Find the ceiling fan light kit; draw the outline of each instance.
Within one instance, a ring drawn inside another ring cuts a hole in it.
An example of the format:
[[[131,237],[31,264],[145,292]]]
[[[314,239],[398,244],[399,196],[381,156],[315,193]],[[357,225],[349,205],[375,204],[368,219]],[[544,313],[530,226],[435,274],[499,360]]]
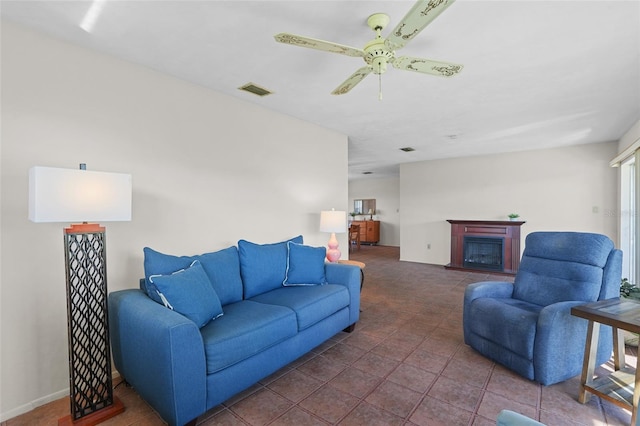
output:
[[[376,38],[370,41],[361,49],[335,43],[287,33],[281,33],[274,36],[276,41],[287,44],[355,57],[362,57],[367,65],[357,70],[335,89],[331,93],[335,95],[339,95],[347,93],[368,75],[372,73],[379,75],[379,99],[382,99],[381,80],[381,74],[385,73],[389,62],[394,68],[405,70],[446,77],[451,77],[461,72],[463,65],[406,56],[396,57],[395,51],[401,49],[441,13],[456,0],[418,0],[386,39],[382,37],[381,32],[390,22],[389,16],[384,13],[376,13],[369,16],[366,23],[376,34]]]

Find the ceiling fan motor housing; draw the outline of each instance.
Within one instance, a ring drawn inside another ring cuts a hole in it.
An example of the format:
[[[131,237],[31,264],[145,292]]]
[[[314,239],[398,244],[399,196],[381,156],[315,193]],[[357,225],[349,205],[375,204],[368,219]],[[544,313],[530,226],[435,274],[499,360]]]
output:
[[[373,72],[375,74],[381,74],[385,72],[387,67],[387,63],[394,58],[394,53],[387,48],[382,38],[378,38],[368,43],[367,44],[364,49],[365,54],[364,59],[366,63],[372,66]]]

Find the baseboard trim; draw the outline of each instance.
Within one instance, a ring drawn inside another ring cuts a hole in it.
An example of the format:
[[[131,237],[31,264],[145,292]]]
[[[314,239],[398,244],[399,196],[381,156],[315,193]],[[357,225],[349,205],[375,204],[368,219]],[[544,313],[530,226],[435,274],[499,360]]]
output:
[[[69,388],[67,388],[53,393],[37,399],[8,411],[0,413],[0,422],[4,422],[8,420],[33,410],[43,405],[69,396]],[[120,377],[119,373],[113,369],[112,380],[114,381]]]
[[[4,422],[10,419],[33,410],[41,406],[51,402],[69,396],[69,389],[67,388],[42,397],[3,413],[0,413],[0,422]]]

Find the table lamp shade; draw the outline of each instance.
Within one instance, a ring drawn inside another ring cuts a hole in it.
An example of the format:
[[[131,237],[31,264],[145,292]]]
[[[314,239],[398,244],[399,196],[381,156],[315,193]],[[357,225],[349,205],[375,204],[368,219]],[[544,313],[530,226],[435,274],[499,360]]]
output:
[[[346,211],[338,211],[332,210],[330,211],[321,211],[320,224],[320,232],[342,233],[347,231]]]
[[[29,169],[29,219],[34,222],[90,222],[131,221],[132,192],[132,177],[128,174],[112,173],[36,166]]]
[[[338,248],[339,245],[334,233],[341,233],[346,232],[347,228],[346,221],[346,211],[336,211],[333,209],[330,211],[321,211],[320,224],[320,232],[324,232],[331,233],[326,257],[331,262],[335,262],[340,259],[341,253]]]

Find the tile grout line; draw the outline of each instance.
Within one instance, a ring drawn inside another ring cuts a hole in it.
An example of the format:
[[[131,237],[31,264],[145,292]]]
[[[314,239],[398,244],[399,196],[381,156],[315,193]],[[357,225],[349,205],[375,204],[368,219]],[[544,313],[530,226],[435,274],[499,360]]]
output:
[[[536,411],[537,413],[537,420],[541,422],[542,408],[542,386],[538,384],[537,389],[537,394],[538,394]]]
[[[489,373],[486,378],[481,389],[480,395],[481,395],[477,402],[468,426],[472,426],[475,421],[477,417],[482,417],[478,412],[479,409],[484,399],[486,393],[489,392],[488,386],[495,371],[495,367],[496,367],[495,363],[492,363]]]
[[[410,419],[419,407],[424,401],[428,394],[435,385],[440,377],[447,377],[442,375],[454,357],[462,346],[460,344],[456,349],[448,358],[446,362],[441,369],[436,375],[432,382],[422,394],[418,401],[410,411],[404,419],[404,424],[410,423]],[[429,338],[425,337],[421,343],[421,344]],[[447,401],[442,401],[445,403],[451,405]],[[472,414],[471,420],[473,420],[473,416]],[[404,359],[408,358],[408,356]]]
[[[399,367],[403,363],[400,361],[396,367],[392,371],[388,372],[385,376],[378,376],[379,380],[375,387],[374,387],[363,395],[351,410],[350,410],[334,424],[338,424],[348,417],[351,413],[355,411],[359,405],[363,402],[369,404],[366,400],[367,397],[377,390],[380,385],[386,380],[389,375]],[[383,339],[372,347],[361,356],[357,359],[360,360],[366,355],[372,352],[375,348],[379,346],[391,336],[398,332],[396,330],[389,334]],[[398,417],[395,413],[391,413],[383,408],[379,407],[375,407]],[[373,353],[375,355],[380,357],[385,358],[384,356]],[[423,338],[420,344],[426,340],[426,338]],[[352,365],[351,365],[352,368],[358,368]],[[352,363],[353,365],[357,360]],[[406,359],[407,355],[403,360]]]
[[[341,370],[338,374],[327,380],[321,379],[320,378],[321,384],[315,389],[299,401],[297,402],[292,401],[285,396],[272,389],[269,390],[286,399],[293,404],[290,408],[266,424],[272,424],[294,408],[297,407],[306,412],[315,418],[320,420],[324,423],[331,424],[338,424],[350,414],[364,401],[366,397],[376,389],[379,384],[361,398],[355,397],[359,399],[355,405],[334,423],[331,422],[299,405],[303,401],[308,398],[324,386],[330,386],[329,382],[343,372],[348,368],[357,368],[352,365],[369,353],[376,347],[380,345],[385,340],[382,340],[366,351],[359,357],[353,361],[347,364],[345,368]],[[329,347],[318,353],[312,358],[304,362],[300,366],[306,364],[330,349],[341,343],[341,342],[349,337],[345,337],[346,338],[336,342]],[[301,374],[310,375],[301,371],[300,371]],[[315,379],[319,379],[319,378],[313,376],[309,376]],[[299,366],[295,368],[297,370]]]

